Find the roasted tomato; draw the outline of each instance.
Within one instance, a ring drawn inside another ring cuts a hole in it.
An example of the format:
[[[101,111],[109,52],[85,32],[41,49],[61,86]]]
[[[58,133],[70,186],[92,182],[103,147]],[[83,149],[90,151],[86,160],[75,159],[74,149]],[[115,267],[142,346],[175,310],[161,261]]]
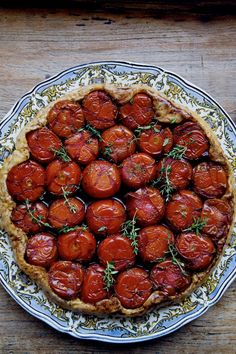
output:
[[[151,294],[152,290],[152,284],[150,280],[146,271],[138,267],[134,267],[119,274],[115,286],[115,292],[122,305],[126,308],[133,309],[137,308],[143,305],[148,298]]]
[[[126,205],[129,218],[132,219],[136,216],[139,225],[143,226],[147,226],[155,224],[159,222],[164,215],[165,207],[164,200],[160,192],[156,188],[150,187],[145,187],[137,190],[138,191],[128,193],[126,196]]]
[[[100,160],[95,160],[97,161],[92,162],[84,169],[83,173],[82,186],[85,192],[89,195],[95,198],[106,198],[112,196],[117,193],[120,187],[121,183],[120,172],[116,165],[109,162]]]
[[[195,192],[206,198],[219,198],[223,196],[226,190],[227,184],[227,177],[226,173],[224,169],[221,165],[211,162],[202,162],[194,168],[193,173],[193,178],[194,188]]]
[[[82,288],[81,293],[81,300],[87,303],[95,304],[100,301],[109,297],[109,293],[106,291],[105,287],[106,285],[104,279],[104,273],[105,269],[104,267],[97,264],[92,264],[94,265],[89,266],[86,271]]]
[[[63,100],[56,103],[51,109],[48,114],[47,118],[50,129],[57,135],[63,138],[67,138],[76,133],[78,129],[82,127],[84,123],[84,118],[82,109],[79,103],[68,100]]]
[[[11,216],[11,220],[17,227],[22,229],[24,232],[29,233],[34,233],[38,232],[42,230],[44,226],[43,224],[46,223],[48,215],[48,209],[44,204],[40,202],[36,202],[35,204],[24,204],[16,205],[16,206],[13,210]]]
[[[79,166],[74,162],[64,162],[60,160],[54,160],[47,166],[46,173],[46,182],[48,190],[52,193],[58,195],[62,195],[64,190],[66,194],[70,193],[74,193],[77,189],[81,179],[81,171]]]
[[[37,160],[42,163],[47,163],[51,161],[55,158],[56,152],[62,148],[62,143],[58,136],[54,134],[51,130],[46,127],[44,127],[33,131],[29,132],[26,136],[29,149],[33,157]]]
[[[103,235],[116,233],[120,231],[121,226],[124,222],[126,218],[125,209],[121,203],[114,199],[107,199],[93,202],[88,206],[86,214],[86,220],[89,227],[94,233]]]
[[[9,194],[14,198],[19,201],[23,201],[27,199],[32,202],[36,201],[42,194],[44,192],[45,180],[45,171],[42,166],[35,162],[30,160],[28,160],[11,168],[8,174],[6,182]]]
[[[212,241],[209,237],[205,236],[196,235],[195,233],[190,232],[188,233],[183,233],[178,236],[176,240],[175,246],[180,255],[184,258],[186,262],[186,266],[191,269],[199,271],[205,269],[209,266],[212,261],[214,253],[215,253],[215,249],[214,245]]]
[[[207,152],[209,148],[209,145],[208,140],[205,134],[198,124],[191,122],[188,121],[178,126],[174,129],[174,142],[176,145],[185,147],[186,149],[184,153],[184,156],[189,159],[194,159],[192,160],[199,158],[203,155],[203,153]]]
[[[52,290],[60,297],[67,300],[75,299],[78,295],[80,291],[84,276],[84,272],[80,264],[67,261],[59,261],[53,264],[48,273],[48,278],[49,284]]]
[[[84,131],[79,132],[76,134],[65,140],[65,148],[69,156],[74,160],[79,163],[84,165],[88,164],[97,158],[99,151],[99,146],[97,138],[91,136],[91,135],[88,131],[84,130]]]
[[[135,137],[133,133],[129,129],[122,125],[116,125],[106,130],[102,134],[101,149],[104,156],[105,157],[112,160],[116,163],[120,162],[134,153],[136,148]]]
[[[87,122],[91,125],[97,129],[105,129],[111,127],[115,124],[115,120],[117,115],[117,107],[112,101],[108,94],[103,91],[93,91],[86,96],[83,100],[83,108],[84,116]]]
[[[173,296],[183,292],[190,285],[191,281],[191,277],[183,273],[182,269],[180,269],[178,265],[173,263],[172,259],[168,259],[164,261],[155,265],[152,269],[150,274],[150,278],[153,283],[155,289],[162,292],[166,296]]]
[[[96,242],[95,238],[92,233],[82,227],[78,227],[73,231],[68,232],[64,234],[61,234],[58,238],[58,250],[59,254],[62,259],[71,261],[74,260],[82,262],[85,261],[89,261],[93,256],[96,250]]]
[[[123,161],[121,169],[121,173],[122,181],[129,187],[135,189],[142,187],[149,183],[153,179],[155,178],[156,172],[156,166],[155,161],[152,157],[147,154],[143,153],[136,153]]]
[[[166,212],[165,216],[171,226],[176,230],[183,230],[190,227],[196,218],[200,217],[201,210],[202,206],[202,202],[200,198],[196,194],[191,191],[187,190],[182,190],[175,194],[167,205]]]
[[[64,199],[60,199],[53,201],[49,208],[49,210],[48,219],[53,228],[64,228],[62,227],[67,226],[71,227],[81,223],[83,221],[85,214],[85,207],[83,203],[77,199],[75,198],[67,198],[66,200]]]
[[[155,262],[165,257],[169,250],[169,245],[174,244],[174,236],[171,230],[166,227],[161,225],[151,226],[142,229],[139,233],[139,241],[138,239],[139,247],[139,252],[141,257],[144,262]]]
[[[140,126],[144,126],[150,123],[152,120],[154,116],[154,112],[152,106],[152,100],[147,94],[143,93],[138,93],[133,97],[131,101],[123,105],[120,109],[120,118],[122,123],[130,129],[133,130],[139,127]]]
[[[163,153],[167,153],[171,150],[173,143],[173,135],[170,129],[169,128],[161,129],[163,128],[159,125],[155,125],[146,130],[146,129],[140,134],[139,141],[139,146],[141,151],[145,153],[147,153],[154,157],[158,156]]]
[[[29,238],[26,248],[26,254],[27,262],[30,264],[37,266],[45,267],[45,268],[49,267],[56,261],[58,256],[57,247],[57,243],[55,237],[49,233],[45,232],[41,232],[41,233],[36,234]]]
[[[115,234],[109,236],[102,241],[99,245],[98,250],[98,257],[101,263],[106,266],[108,262],[113,262],[116,270],[119,271],[123,270],[130,266],[133,266],[135,262],[135,255],[133,251],[133,247],[131,245],[131,241],[127,238],[120,234]]]

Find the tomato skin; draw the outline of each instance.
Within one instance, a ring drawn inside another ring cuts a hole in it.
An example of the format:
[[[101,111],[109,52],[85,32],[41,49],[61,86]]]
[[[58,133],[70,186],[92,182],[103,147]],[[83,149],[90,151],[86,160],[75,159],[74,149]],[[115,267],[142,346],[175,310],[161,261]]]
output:
[[[71,227],[81,223],[83,220],[85,216],[85,207],[83,203],[77,199],[75,198],[66,198],[68,199],[68,203],[63,199],[58,199],[52,202],[52,203],[49,208],[48,220],[52,226],[53,227],[59,229],[65,226],[67,226]]]
[[[36,201],[40,197],[44,191],[45,181],[45,171],[43,167],[39,164],[31,160],[26,161],[11,168],[8,174],[6,182],[9,194],[15,199],[19,201],[25,201],[26,199],[32,202]]]
[[[83,99],[83,111],[85,119],[88,123],[97,129],[102,130],[111,127],[115,124],[115,120],[117,115],[117,108],[111,99],[109,95],[102,91],[97,90],[90,93]]]
[[[69,156],[74,160],[80,164],[86,165],[93,161],[97,158],[99,151],[99,146],[97,138],[91,136],[91,134],[87,131],[85,130],[73,135],[64,141],[65,148]]]
[[[161,291],[164,295],[169,296],[174,296],[182,292],[187,289],[191,282],[191,276],[185,275],[177,265],[173,263],[172,259],[168,259],[164,261],[155,265],[152,269],[150,274],[150,278],[156,290]]]
[[[96,250],[96,240],[92,233],[79,227],[75,230],[64,234],[59,235],[58,240],[58,251],[60,256],[63,260],[84,262],[91,260]]]
[[[152,284],[150,280],[146,271],[137,267],[136,267],[126,270],[118,275],[117,280],[115,284],[115,292],[122,305],[126,308],[133,309],[137,308],[143,305],[148,298],[151,294],[152,288]]]
[[[175,246],[180,255],[185,259],[186,263],[186,267],[192,270],[198,271],[206,269],[212,261],[215,251],[214,245],[212,241],[209,237],[205,236],[196,235],[195,233],[190,232],[188,233],[183,233],[178,236],[176,240]]]
[[[92,264],[86,270],[83,284],[81,292],[81,300],[87,303],[95,304],[100,301],[109,297],[109,293],[105,290],[104,273],[105,269],[104,267],[97,264]]]
[[[90,230],[96,234],[104,235],[118,233],[120,229],[126,218],[125,209],[121,203],[114,199],[104,199],[106,200],[101,200],[93,202],[88,206],[86,213],[86,220]]]
[[[46,182],[48,190],[53,194],[58,195],[63,195],[63,187],[67,192],[74,193],[80,183],[81,177],[81,172],[80,168],[76,163],[71,161],[69,162],[64,162],[60,160],[54,160],[47,166],[46,171]]]
[[[143,126],[147,125],[151,122],[154,117],[154,112],[152,106],[152,100],[147,94],[143,93],[137,93],[132,99],[132,103],[129,102],[120,107],[120,117],[122,124],[132,130],[136,129],[139,126]]]
[[[116,163],[122,162],[126,158],[133,154],[136,149],[135,137],[133,133],[126,127],[122,125],[116,125],[106,130],[102,134],[102,141],[100,144],[101,149],[104,156],[107,157]]]
[[[138,145],[139,143],[139,147],[142,152],[147,153],[154,157],[156,157],[163,153],[167,153],[171,150],[173,143],[173,135],[170,129],[168,128],[163,129],[160,125],[156,125],[151,128],[147,130],[144,130],[140,135]]]
[[[87,165],[83,172],[82,185],[85,192],[89,195],[95,198],[105,198],[110,197],[117,193],[120,187],[121,183],[120,172],[117,166],[107,161],[97,160]]]
[[[226,190],[227,184],[227,176],[225,171],[221,165],[212,162],[206,163],[208,162],[202,162],[194,168],[193,173],[193,180],[194,188],[195,192],[204,197],[209,198],[219,198],[223,196]]]
[[[157,166],[157,177],[160,177],[164,182],[165,180],[165,172],[168,168],[169,170],[168,177],[172,187],[177,190],[186,188],[189,184],[191,181],[193,172],[191,164],[187,161],[183,159],[181,160],[177,160],[170,158],[165,158],[159,162]]]
[[[79,129],[83,126],[84,122],[84,118],[82,109],[79,103],[68,100],[63,100],[58,102],[53,106],[49,112],[47,117],[49,128],[58,136],[63,138],[67,138],[74,134]]]
[[[121,169],[121,177],[124,184],[133,189],[137,189],[144,186],[150,182],[151,180],[155,178],[156,172],[156,166],[155,161],[152,157],[147,154],[143,153],[137,153],[132,155],[123,161]]]
[[[158,189],[151,187],[146,187],[136,190],[138,191],[128,193],[126,196],[126,202],[127,212],[130,219],[133,219],[135,216],[139,225],[143,226],[147,226],[151,225],[156,224],[161,220],[164,215],[165,209],[165,205],[164,200],[160,193]]]
[[[174,243],[174,236],[171,230],[166,227],[161,225],[151,226],[142,229],[139,233],[139,241],[138,239],[139,247],[139,252],[141,257],[144,262],[155,262],[165,257],[169,250],[169,245]]]
[[[126,269],[126,268],[134,265],[135,261],[135,255],[133,251],[133,247],[131,245],[131,241],[126,237],[121,234],[115,234],[107,237],[100,243],[97,251],[98,257],[101,263],[106,266],[108,262],[113,262],[114,266],[115,266],[115,270],[120,271]]]
[[[83,281],[84,276],[84,272],[80,264],[67,261],[58,261],[52,265],[48,273],[48,278],[49,284],[52,290],[60,297],[64,299],[69,300],[75,299],[78,295],[80,291]]]
[[[11,216],[11,220],[17,227],[22,229],[24,232],[29,233],[35,233],[40,231],[43,229],[43,225],[34,221],[28,212],[25,204],[18,204],[13,210]],[[33,209],[33,214],[35,218],[40,218],[40,219],[44,224],[47,220],[48,214],[48,209],[44,204],[40,202],[36,202],[35,204],[30,204],[29,202],[29,208],[32,212]]]
[[[46,268],[51,266],[57,259],[58,255],[56,239],[55,238],[52,234],[46,232],[42,232],[36,234],[29,238],[26,248],[26,254],[27,262],[32,265],[44,267]]]

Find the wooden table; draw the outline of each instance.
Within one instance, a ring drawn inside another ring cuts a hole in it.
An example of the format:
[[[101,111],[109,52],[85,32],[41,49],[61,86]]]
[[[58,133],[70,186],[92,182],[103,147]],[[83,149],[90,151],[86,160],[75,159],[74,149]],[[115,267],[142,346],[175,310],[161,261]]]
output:
[[[204,89],[220,102],[236,122],[236,104],[235,100],[236,84],[236,9],[233,1],[216,1],[183,3],[179,4],[174,1],[137,1],[119,1],[117,7],[111,2],[89,1],[85,4],[78,3],[68,4],[68,8],[29,8],[6,7],[0,9],[0,118],[4,116],[16,100],[38,82],[67,68],[82,63],[101,60],[126,60],[157,65],[176,72]],[[31,316],[16,304],[4,290],[0,287],[0,353],[9,353],[113,353],[236,353],[235,327],[236,323],[236,286],[234,282],[219,302],[203,316],[173,334],[159,340],[138,344],[121,346],[78,340],[58,332]]]

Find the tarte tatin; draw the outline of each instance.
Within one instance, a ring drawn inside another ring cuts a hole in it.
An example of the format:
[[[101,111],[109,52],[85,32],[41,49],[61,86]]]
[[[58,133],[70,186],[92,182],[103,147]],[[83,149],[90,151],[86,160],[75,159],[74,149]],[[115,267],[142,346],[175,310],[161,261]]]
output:
[[[144,85],[121,87],[108,84],[99,84],[80,88],[43,108],[21,132],[16,141],[16,148],[12,155],[5,160],[0,177],[1,182],[0,189],[1,227],[8,233],[18,265],[31,278],[36,281],[52,301],[67,309],[89,313],[120,313],[126,316],[133,316],[142,314],[155,305],[170,301],[180,301],[194,290],[209,274],[220,257],[232,231],[235,197],[232,171],[216,137],[205,121],[194,113],[172,101],[156,90]]]

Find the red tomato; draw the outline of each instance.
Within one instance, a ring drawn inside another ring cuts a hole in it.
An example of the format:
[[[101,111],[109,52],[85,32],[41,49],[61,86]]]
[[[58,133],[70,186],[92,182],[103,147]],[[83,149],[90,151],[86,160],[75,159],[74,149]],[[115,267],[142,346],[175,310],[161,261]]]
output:
[[[48,219],[53,228],[61,228],[65,226],[67,226],[71,227],[81,223],[83,221],[85,214],[85,207],[83,203],[77,199],[75,198],[67,198],[67,200],[63,199],[60,199],[53,201],[49,208],[49,212]]]
[[[149,154],[154,157],[159,156],[160,154],[169,152],[171,150],[173,143],[173,135],[170,129],[168,128],[162,129],[161,125],[155,125],[149,129],[142,132],[139,138],[139,144],[140,150],[144,152]]]
[[[30,264],[37,266],[45,267],[46,268],[50,266],[57,260],[58,254],[57,249],[57,245],[55,237],[49,233],[43,232],[36,234],[30,238],[29,239],[26,248],[26,254],[27,262]]]
[[[43,203],[39,202],[38,202],[34,204],[29,203],[28,207],[32,214],[31,216],[25,204],[16,205],[16,206],[13,210],[11,216],[11,220],[17,227],[22,229],[24,232],[29,233],[35,233],[41,231],[44,227],[42,223],[45,223],[47,221],[48,213],[48,208]],[[37,221],[38,219],[39,221],[38,223]],[[42,222],[41,224],[40,222],[41,220]]]

